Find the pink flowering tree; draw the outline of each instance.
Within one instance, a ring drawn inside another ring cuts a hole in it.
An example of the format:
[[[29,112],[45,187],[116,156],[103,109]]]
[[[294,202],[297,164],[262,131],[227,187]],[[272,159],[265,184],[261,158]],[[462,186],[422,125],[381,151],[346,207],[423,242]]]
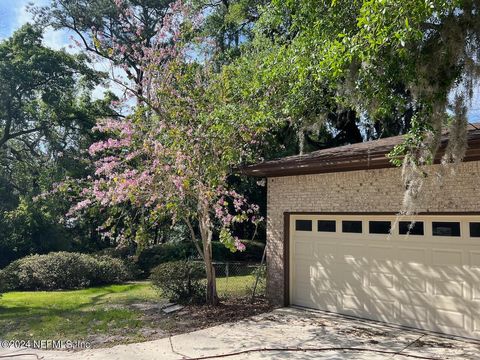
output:
[[[177,1],[172,6],[170,14],[157,30],[157,35],[147,47],[135,49],[137,67],[141,67],[143,75],[142,84],[136,88],[126,85],[130,92],[138,100],[135,112],[124,119],[101,119],[95,129],[104,134],[107,138],[92,145],[88,152],[95,160],[95,176],[87,180],[81,198],[72,208],[69,215],[76,218],[93,205],[108,208],[125,206],[136,211],[141,216],[153,219],[169,216],[175,221],[183,221],[187,226],[192,240],[205,263],[207,278],[207,302],[214,305],[218,302],[214,267],[212,263],[212,238],[217,235],[223,244],[233,251],[242,251],[245,247],[241,241],[233,236],[231,230],[234,224],[250,221],[256,224],[262,220],[258,215],[258,206],[248,203],[245,197],[228,187],[227,177],[240,164],[254,160],[258,145],[267,131],[266,120],[261,117],[246,116],[242,118],[237,116],[231,111],[232,91],[222,80],[223,74],[213,74],[207,57],[197,51],[192,59],[192,48],[185,39],[185,33],[190,34],[200,20],[191,17],[186,7]],[[116,228],[112,233],[111,218],[102,228],[108,236],[120,238],[125,235],[124,230]],[[121,45],[117,47],[110,38],[108,44],[110,53],[126,51]],[[135,20],[127,16],[124,20],[134,27]],[[98,39],[102,39],[101,34],[97,34]]]

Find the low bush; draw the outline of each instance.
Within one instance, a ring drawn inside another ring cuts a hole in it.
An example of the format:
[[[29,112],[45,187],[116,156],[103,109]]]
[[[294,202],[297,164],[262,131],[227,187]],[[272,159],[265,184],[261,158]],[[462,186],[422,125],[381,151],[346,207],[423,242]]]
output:
[[[112,258],[108,256],[95,256],[79,253],[56,252],[45,255],[33,255],[14,261],[1,271],[0,276],[0,282],[9,290],[45,290],[76,289],[99,285],[119,283],[131,278],[128,270],[122,260]]]
[[[171,301],[182,303],[199,303],[205,301],[205,293],[206,289],[204,280],[206,276],[203,263],[187,261],[176,261],[164,263],[158,266],[152,270],[150,278],[153,284],[161,291],[162,295],[166,297]]]
[[[138,279],[143,278],[143,271],[138,267],[136,259],[133,255],[134,251],[126,246],[121,247],[112,247],[103,249],[94,253],[95,257],[101,257],[105,256],[116,259],[121,259],[126,267],[128,272],[133,279]]]

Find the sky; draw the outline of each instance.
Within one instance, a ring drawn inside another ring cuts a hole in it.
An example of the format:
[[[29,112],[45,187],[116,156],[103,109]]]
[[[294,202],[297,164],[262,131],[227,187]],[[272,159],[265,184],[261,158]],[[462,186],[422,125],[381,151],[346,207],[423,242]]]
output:
[[[32,16],[27,10],[28,3],[37,6],[44,6],[49,4],[49,0],[0,0],[0,39],[4,39],[10,36],[13,32],[24,24],[32,20]],[[44,35],[44,44],[49,47],[56,49],[64,48],[68,49],[68,45],[70,44],[70,35],[65,31],[55,31],[52,29],[47,29]]]
[[[32,22],[32,16],[27,9],[29,5],[40,6],[45,6],[49,4],[50,0],[0,0],[0,41],[11,36],[13,32],[28,22]],[[72,46],[73,42],[71,38],[74,34],[65,30],[55,30],[51,28],[47,28],[44,33],[43,40],[44,45],[57,50],[64,49],[68,52],[73,53],[79,51],[76,46]],[[98,70],[103,71],[110,71],[109,62],[96,62],[93,67]],[[95,98],[102,98],[105,90],[105,86],[98,85],[95,89],[92,95]],[[116,84],[110,84],[108,89],[121,96],[123,92],[121,88]]]
[[[32,21],[32,16],[27,10],[28,3],[37,6],[44,6],[48,5],[50,0],[0,0],[0,41],[12,35],[13,32],[27,22]],[[44,36],[44,44],[54,49],[59,49],[63,48],[71,52],[76,51],[69,47],[72,42],[70,38],[71,34],[64,30],[56,31],[52,29],[46,29]],[[468,117],[470,122],[475,123],[480,123],[480,85],[475,92],[472,103],[469,107]],[[99,86],[94,92],[93,96],[97,99],[101,97],[106,88]],[[96,70],[109,71],[108,65],[104,63],[95,65]],[[119,95],[121,94],[121,90],[115,84],[111,84],[110,89]]]

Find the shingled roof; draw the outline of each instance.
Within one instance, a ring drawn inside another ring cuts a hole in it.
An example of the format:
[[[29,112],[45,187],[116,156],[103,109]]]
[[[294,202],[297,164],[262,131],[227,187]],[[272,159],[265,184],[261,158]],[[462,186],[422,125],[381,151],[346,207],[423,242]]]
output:
[[[394,167],[386,156],[392,149],[403,141],[403,135],[393,137],[321,150],[315,151],[307,154],[291,156],[264,162],[244,167],[241,171],[244,174],[257,177],[273,177],[320,173],[339,172]],[[468,148],[464,161],[469,161],[480,160],[480,124],[469,125],[468,132]],[[448,132],[445,132],[442,136],[440,148],[436,156],[435,163],[439,162],[444,152],[448,142]]]

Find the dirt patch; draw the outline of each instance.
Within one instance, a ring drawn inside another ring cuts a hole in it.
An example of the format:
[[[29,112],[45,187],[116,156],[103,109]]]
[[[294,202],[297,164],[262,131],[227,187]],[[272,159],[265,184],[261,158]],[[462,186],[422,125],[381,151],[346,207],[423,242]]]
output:
[[[362,338],[383,337],[388,336],[388,333],[385,333],[385,331],[381,331],[369,328],[353,326],[352,328],[338,330],[338,333],[344,335],[352,335],[356,337]]]
[[[412,344],[412,346],[417,347],[421,347],[440,348],[455,348],[455,346],[453,343],[440,341],[424,340],[419,339]]]
[[[195,305],[189,305],[177,312],[167,314],[162,311],[163,306],[146,302],[141,304],[136,303],[129,307],[139,310],[141,309],[142,315],[139,321],[139,327],[136,329],[126,329],[120,333],[107,336],[101,335],[91,336],[87,339],[91,344],[93,348],[111,347],[118,344],[122,344],[155,340],[170,336],[198,330],[226,323],[238,321],[252,316],[271,311],[272,308],[265,299],[257,299],[252,305],[249,298],[223,300],[219,306]]]
[[[196,305],[187,306],[179,312],[171,315],[174,321],[175,327],[170,330],[171,334],[176,334],[193,331],[226,323],[238,321],[252,316],[270,311],[272,308],[265,300],[259,299],[252,305],[248,299],[232,299],[223,301],[220,305],[216,306]]]
[[[321,319],[308,313],[305,313],[304,317],[300,318],[297,316],[286,314],[275,313],[271,313],[258,319],[252,319],[252,321],[256,321],[264,323],[269,322],[277,324],[286,325],[290,324],[293,322],[306,326],[326,327],[332,324],[329,321]]]

